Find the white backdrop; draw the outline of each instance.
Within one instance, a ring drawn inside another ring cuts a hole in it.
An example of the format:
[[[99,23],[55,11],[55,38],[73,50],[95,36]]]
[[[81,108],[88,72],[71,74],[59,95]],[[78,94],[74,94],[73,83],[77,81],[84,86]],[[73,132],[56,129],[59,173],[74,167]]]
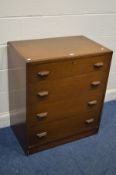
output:
[[[9,126],[8,96],[8,89],[7,66],[7,60],[6,43],[10,40],[42,38],[51,37],[73,35],[85,35],[99,42],[112,49],[113,49],[114,53],[113,58],[109,81],[107,89],[106,100],[116,99],[116,1],[114,0],[69,0],[9,0],[0,0],[0,127]]]

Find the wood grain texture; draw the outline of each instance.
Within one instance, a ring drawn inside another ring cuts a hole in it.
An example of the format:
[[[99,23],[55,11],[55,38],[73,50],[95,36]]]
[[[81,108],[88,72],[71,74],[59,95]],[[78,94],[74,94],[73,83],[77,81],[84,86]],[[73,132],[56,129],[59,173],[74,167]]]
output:
[[[99,127],[103,103],[111,61],[112,51],[82,36],[77,37],[68,37],[38,40],[8,42],[9,68],[9,80],[11,119],[11,125],[17,137],[24,149],[24,151],[28,154],[45,149],[83,137],[88,136],[97,132]],[[75,54],[67,54],[70,48]],[[32,56],[30,60],[28,60],[28,56]],[[15,74],[15,77],[10,75]],[[14,79],[14,85],[12,85]]]
[[[26,136],[26,65],[24,60],[21,55],[19,55],[17,51],[10,45],[8,45],[8,65],[9,69],[8,70],[9,84],[8,89],[9,87],[9,103],[10,121],[10,125],[24,150],[26,150],[27,145]],[[15,80],[15,84],[20,84],[20,86],[16,86],[18,87],[14,89],[14,82]],[[15,75],[15,79],[13,78]],[[20,77],[24,76],[23,77],[23,78]]]
[[[59,145],[68,143],[69,142],[75,141],[75,140],[90,136],[94,134],[97,134],[98,132],[99,127],[97,127],[91,130],[89,130],[87,131],[88,130],[79,133],[75,135],[68,137],[58,140],[57,140],[53,142],[51,142],[41,145],[38,146],[37,144],[35,145],[29,146],[27,150],[25,151],[26,155],[28,155],[39,151],[46,150],[46,149],[54,147]]]
[[[34,104],[38,104],[42,102],[46,103],[47,100],[48,104],[50,102],[52,102],[64,99],[68,100],[70,96],[71,100],[73,98],[77,98],[81,95],[82,96],[83,94],[101,92],[101,90],[103,90],[105,86],[106,78],[105,79],[106,72],[101,73],[101,71],[99,72],[95,72],[81,76],[74,76],[62,79],[61,79],[50,81],[45,80],[40,82],[40,83],[38,82],[33,84],[29,84],[28,90],[30,95],[29,102],[30,105]],[[43,97],[37,93],[41,93],[43,92],[47,92],[47,93],[44,97],[44,93],[43,96]],[[94,84],[98,82],[99,84]]]
[[[32,105],[27,105],[29,106],[28,117],[28,125],[32,127],[38,126],[40,124],[57,120],[61,120],[65,118],[71,118],[69,117],[75,115],[79,115],[83,112],[87,112],[91,111],[94,112],[99,111],[101,103],[102,97],[102,95],[103,91],[102,91],[95,93],[96,92],[87,93],[83,93],[83,95],[80,94],[77,98],[71,97],[69,95],[69,99],[66,99],[53,102],[45,102],[34,104],[32,109]],[[48,114],[46,118],[44,119],[39,121],[37,117],[37,113],[47,112]],[[96,104],[92,106],[88,105],[88,102],[94,101],[95,99],[97,102]]]
[[[71,116],[67,119],[56,121],[52,123],[48,123],[43,125],[41,125],[30,130],[29,135],[29,145],[42,145],[46,143],[47,143],[61,139],[75,135],[79,133],[87,130],[91,130],[97,127],[98,125],[98,115],[97,117],[95,113],[94,115],[88,114],[83,114],[83,112],[78,116]],[[38,138],[37,134],[43,133],[46,132],[47,134],[48,135],[41,137],[43,138]],[[94,118],[94,121],[92,123],[88,124],[86,122],[87,119],[92,119],[90,118]]]
[[[46,39],[34,40],[16,41],[9,43],[21,53],[26,60],[31,62],[36,61],[51,60],[56,58],[60,59],[64,58],[77,57],[84,55],[97,55],[109,52],[111,52],[111,50],[83,36],[74,36],[70,37],[52,38]],[[31,60],[28,60],[29,59]]]
[[[29,84],[36,84],[41,82],[39,81],[49,80],[53,80],[60,79],[68,77],[72,77],[73,76],[87,74],[95,71],[99,73],[100,71],[101,73],[108,69],[110,59],[110,55],[108,52],[107,54],[93,57],[88,56],[86,59],[82,59],[84,58],[82,57],[81,56],[79,60],[77,57],[71,58],[67,60],[63,60],[61,61],[60,59],[57,61],[50,63],[52,64],[47,63],[39,64],[29,64],[27,65],[28,73]],[[49,71],[49,75],[44,77],[38,76],[38,73],[42,71]],[[103,66],[101,67],[97,67],[94,65],[99,63],[103,63]]]

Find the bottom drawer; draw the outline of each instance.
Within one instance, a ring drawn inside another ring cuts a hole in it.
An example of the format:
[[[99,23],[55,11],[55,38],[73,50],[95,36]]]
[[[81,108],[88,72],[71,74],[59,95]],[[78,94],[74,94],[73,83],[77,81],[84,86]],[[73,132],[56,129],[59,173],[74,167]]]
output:
[[[99,116],[95,114],[94,115],[90,113],[86,114],[88,113],[78,116],[71,116],[71,118],[66,119],[49,123],[47,123],[41,126],[41,125],[36,128],[29,130],[29,144],[30,146],[46,144],[47,143],[58,140],[71,136],[75,135],[79,133],[87,130],[87,131],[92,129],[98,127],[99,121]]]

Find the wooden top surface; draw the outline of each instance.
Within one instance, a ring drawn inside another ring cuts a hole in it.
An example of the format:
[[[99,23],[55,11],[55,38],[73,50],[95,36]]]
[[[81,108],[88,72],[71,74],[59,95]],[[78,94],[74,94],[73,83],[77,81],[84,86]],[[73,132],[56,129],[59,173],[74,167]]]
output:
[[[24,58],[25,59],[30,62],[36,61],[40,61],[54,59],[59,58],[78,57],[85,55],[96,55],[103,54],[106,52],[112,52],[111,50],[89,39],[83,36],[73,36],[69,37],[63,37],[55,38],[41,39],[31,40],[13,41],[7,43],[9,44],[15,48]]]

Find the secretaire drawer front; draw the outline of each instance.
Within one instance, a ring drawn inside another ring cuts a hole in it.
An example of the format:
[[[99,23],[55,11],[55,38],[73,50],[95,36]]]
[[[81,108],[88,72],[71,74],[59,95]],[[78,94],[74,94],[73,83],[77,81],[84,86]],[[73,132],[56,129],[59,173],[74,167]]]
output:
[[[80,59],[76,59],[76,58],[71,60],[63,61],[51,62],[53,63],[29,64],[28,67],[28,83],[31,84],[46,80],[63,79],[61,78],[69,77],[77,75],[85,74],[91,72],[95,71],[100,72],[101,70],[101,72],[105,71],[108,67],[109,66],[110,56],[108,55],[104,55],[106,56],[91,57]]]
[[[81,95],[89,93],[94,93],[98,92],[101,93],[101,91],[105,88],[106,82],[106,72],[102,73],[104,74],[94,72],[96,73],[89,74],[82,76],[75,76],[59,80],[54,80],[49,82],[44,81],[36,84],[37,85],[29,85],[28,87],[28,91],[30,96],[29,99],[29,103],[30,105],[37,104],[42,102],[46,103],[62,100],[67,100],[70,98],[77,98]]]
[[[78,115],[76,114],[81,114],[81,112],[87,112],[92,111],[96,113],[96,111],[100,111],[100,107],[102,100],[102,92],[99,94],[86,94],[77,98],[65,100],[61,101],[57,101],[53,103],[39,103],[35,105],[29,106],[28,113],[28,125],[32,127],[37,126],[40,124],[49,122],[57,120],[62,120],[60,119],[68,118],[71,116]]]
[[[62,120],[63,121],[57,121],[50,123],[48,123],[44,125],[39,125],[38,127],[34,128],[29,131],[29,145],[36,145],[36,144],[40,145],[51,142],[57,140],[65,138],[79,133],[84,131],[93,129],[94,128],[98,127],[98,115],[97,117],[95,113],[94,115],[90,113],[91,114],[80,114],[80,116],[72,116],[71,118]]]

